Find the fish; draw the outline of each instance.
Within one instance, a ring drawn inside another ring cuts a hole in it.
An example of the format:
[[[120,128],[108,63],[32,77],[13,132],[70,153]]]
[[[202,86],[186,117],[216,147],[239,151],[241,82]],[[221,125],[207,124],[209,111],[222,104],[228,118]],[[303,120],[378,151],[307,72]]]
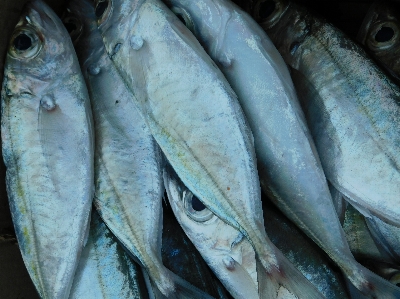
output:
[[[3,159],[7,168],[6,183],[12,217],[20,250],[28,272],[41,298],[68,298],[80,255],[88,235],[89,223],[94,187],[93,177],[94,143],[92,116],[88,93],[73,46],[67,31],[55,13],[42,0],[34,0],[26,5],[11,37],[5,64],[4,78],[1,96],[1,131]]]
[[[220,219],[201,203],[201,201],[191,193],[182,182],[174,171],[171,166],[166,165],[163,174],[168,200],[175,216],[183,230],[192,242],[215,274],[234,298],[258,298],[258,285],[255,254],[253,247],[241,232],[231,226]]]
[[[157,298],[175,298],[175,293],[180,292],[186,295],[187,289],[200,298],[210,298],[205,294],[195,288],[166,268],[162,263],[161,250],[162,220],[162,199],[164,188],[162,178],[162,172],[163,160],[161,152],[140,112],[136,107],[133,94],[125,85],[106,52],[99,32],[97,28],[93,4],[88,1],[71,1],[69,5],[70,15],[65,15],[64,22],[69,29],[71,36],[75,37],[75,44],[92,101],[95,126],[96,145],[95,152],[95,194],[94,203],[100,215],[112,232],[145,270],[149,292]]]
[[[119,243],[117,239],[107,227],[100,217],[96,209],[92,209],[90,229],[87,243],[83,250],[76,273],[69,298],[72,299],[76,298],[95,299],[101,298],[108,299],[138,299],[147,298],[147,292],[144,280],[141,273],[141,267],[132,260],[129,255]]]
[[[219,217],[243,233],[250,241],[255,249],[259,263],[258,269],[273,278],[258,283],[266,286],[270,293],[265,297],[275,298],[282,285],[304,298],[320,298],[320,294],[281,254],[267,238],[263,225],[259,182],[252,134],[235,94],[222,74],[192,34],[164,4],[157,0],[123,1],[98,0],[96,4],[96,14],[99,26],[107,52],[130,90],[134,92],[140,108],[150,130],[166,158],[183,182],[203,204]]]
[[[348,205],[346,200],[342,193],[339,192],[328,180],[328,187],[330,191],[333,203],[339,220],[341,224],[342,226],[345,218],[345,214],[347,206]]]
[[[330,24],[313,16],[305,9],[291,2],[269,0],[256,2],[253,15],[269,36],[286,62],[292,69],[292,77],[327,179],[341,193],[366,214],[372,214],[390,224],[398,226],[400,208],[397,188],[400,181],[398,148],[400,125],[399,89],[369,58],[363,49]],[[356,262],[350,252],[342,232],[340,242],[346,245],[346,250],[339,252],[333,249],[332,244],[321,243],[311,236],[339,266],[350,283],[348,285],[353,296],[362,294],[368,298],[400,298],[400,289],[379,277]],[[260,7],[266,8],[262,13]]]
[[[308,237],[279,210],[265,195],[263,198],[263,207],[266,231],[271,240],[281,251],[303,274],[310,282],[314,284],[318,289],[327,299],[346,298],[350,298],[347,292],[346,285],[342,275],[336,266],[328,256]]]
[[[400,15],[393,5],[383,1],[375,1],[371,6],[364,19],[362,24],[359,29],[356,40],[366,47],[369,54],[392,76],[397,84],[400,83],[400,63],[398,58],[400,54]]]
[[[365,217],[355,208],[350,204],[348,204],[345,212],[345,216],[343,224],[343,229],[345,233],[348,244],[354,257],[358,260],[365,260],[369,259],[374,260],[381,262],[390,262],[391,258],[386,254],[380,250],[375,243],[372,237],[369,229],[367,225]]]
[[[199,252],[187,236],[176,219],[165,194],[163,202],[163,225],[162,248],[162,259],[165,266],[176,274],[203,291],[218,299],[232,299],[222,284],[215,275],[204,260]]]

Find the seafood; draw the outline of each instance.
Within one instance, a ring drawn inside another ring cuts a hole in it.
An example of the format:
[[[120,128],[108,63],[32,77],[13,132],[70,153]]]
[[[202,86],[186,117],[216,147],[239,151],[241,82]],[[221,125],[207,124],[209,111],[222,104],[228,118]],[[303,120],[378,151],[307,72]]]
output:
[[[52,10],[42,1],[36,0],[27,4],[13,33],[7,54],[1,98],[1,127],[3,158],[7,168],[6,181],[12,216],[20,249],[29,274],[42,298],[68,298],[74,275],[84,243],[88,233],[90,213],[93,195],[93,150],[92,117],[88,93],[80,69],[78,61],[68,34],[62,23]]]
[[[135,93],[138,104],[150,130],[167,159],[183,182],[213,213],[240,231],[249,239],[255,250],[260,263],[257,271],[263,272],[275,279],[259,279],[259,290],[268,290],[267,298],[275,298],[281,286],[288,288],[297,295],[305,298],[322,297],[317,291],[281,254],[268,239],[264,231],[259,186],[252,135],[236,97],[229,84],[192,34],[164,4],[156,0],[127,1],[119,0],[114,1],[100,0],[95,2],[99,28],[108,53],[129,88]]]
[[[96,25],[94,7],[89,1],[71,1],[69,8],[72,15],[63,19],[70,30],[70,35],[74,38],[84,75],[87,81],[91,98],[95,123],[96,146],[95,151],[95,198],[94,202],[101,216],[112,232],[132,255],[145,269],[150,279],[147,283],[151,293],[158,298],[160,293],[169,298],[175,298],[175,293],[188,293],[201,298],[210,298],[206,294],[198,290],[170,271],[163,265],[161,255],[162,213],[162,203],[163,187],[161,169],[163,163],[160,151],[140,113],[136,107],[133,94],[128,90],[105,51],[101,37]]]
[[[96,299],[100,298],[109,299],[136,299],[147,298],[143,295],[147,293],[141,273],[140,266],[133,262],[129,256],[125,251],[118,243],[116,239],[101,219],[97,212],[93,208],[91,218],[91,222],[89,235],[87,243],[82,253],[71,290],[69,299],[92,299]]]
[[[356,40],[365,45],[369,52],[395,79],[397,83],[400,83],[400,61],[398,58],[400,54],[400,16],[396,9],[387,2],[383,1],[375,1],[371,6],[359,30]]]
[[[372,214],[394,225],[399,225],[400,206],[399,201],[400,173],[397,166],[400,161],[398,150],[400,142],[400,109],[398,100],[400,95],[398,88],[374,65],[361,48],[330,24],[314,17],[303,8],[293,3],[277,0],[260,0],[255,4],[254,15],[270,37],[285,60],[292,68],[292,77],[319,154],[326,177],[335,188],[367,215]],[[370,298],[396,298],[400,296],[400,290],[366,269],[356,262],[351,254],[342,231],[335,242],[325,243],[315,237],[314,232],[306,231],[319,246],[339,265],[346,277],[351,283],[351,294],[361,294]],[[261,13],[260,7],[269,8]],[[331,234],[328,224],[326,233]],[[339,251],[335,249],[341,244]]]

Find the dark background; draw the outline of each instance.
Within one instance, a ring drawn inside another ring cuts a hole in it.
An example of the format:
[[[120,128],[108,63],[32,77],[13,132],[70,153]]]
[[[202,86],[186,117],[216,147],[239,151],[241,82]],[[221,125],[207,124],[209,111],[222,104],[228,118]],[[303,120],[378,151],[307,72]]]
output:
[[[16,240],[8,204],[7,194],[5,188],[5,167],[1,159],[0,168],[0,299],[7,299],[38,298],[34,287],[24,266],[18,247]],[[299,0],[294,1],[305,6],[322,16],[353,38],[356,36],[364,17],[373,1],[369,0],[341,0],[337,1],[329,0]],[[3,79],[3,70],[5,57],[9,39],[14,27],[17,22],[23,6],[27,0],[0,0],[0,83]],[[63,11],[67,1],[59,0],[47,0],[46,2],[60,15]],[[248,6],[251,1],[247,0],[236,0],[235,2],[244,7]],[[398,11],[400,4],[396,1],[389,1]]]

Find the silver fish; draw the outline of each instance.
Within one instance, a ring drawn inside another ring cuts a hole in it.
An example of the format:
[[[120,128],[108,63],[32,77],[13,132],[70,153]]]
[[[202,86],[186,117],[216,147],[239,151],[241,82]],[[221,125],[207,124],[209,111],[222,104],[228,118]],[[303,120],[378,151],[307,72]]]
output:
[[[397,58],[400,56],[400,14],[388,2],[382,1],[375,1],[371,6],[365,17],[357,35],[357,41],[365,45],[371,55],[388,71],[396,79],[398,84],[400,81],[400,59]]]
[[[363,50],[330,24],[314,17],[304,9],[292,3],[288,4],[279,0],[261,0],[256,3],[254,14],[276,46],[287,63],[293,68],[292,77],[300,99],[327,178],[335,188],[351,200],[352,205],[396,225],[400,225],[400,200],[399,196],[400,180],[398,146],[400,142],[400,109],[398,100],[400,95],[398,88],[372,63]],[[311,236],[340,267],[350,283],[351,293],[361,293],[369,298],[400,298],[400,290],[357,263],[352,256],[342,232],[341,238],[337,238],[336,242],[324,243]],[[270,8],[265,16],[259,9],[265,5]],[[330,234],[329,226],[325,226],[325,233]]]
[[[153,135],[168,160],[183,182],[214,214],[239,230],[248,238],[254,247],[260,263],[258,269],[275,278],[258,283],[266,285],[270,293],[265,297],[275,298],[281,284],[305,298],[321,297],[317,291],[282,255],[267,238],[264,228],[260,197],[260,190],[252,135],[235,95],[224,77],[192,34],[166,6],[157,0],[123,1],[100,0],[95,3],[99,26],[107,51],[130,89],[134,91],[140,108]]]
[[[95,204],[100,214],[110,229],[146,270],[151,280],[151,291],[157,298],[159,291],[166,296],[172,296],[180,287],[185,288],[189,285],[195,292],[199,291],[167,269],[162,263],[161,252],[162,217],[162,198],[164,190],[161,171],[162,163],[161,153],[148,128],[135,105],[134,96],[126,87],[106,52],[99,32],[96,23],[93,4],[88,1],[70,1],[69,10],[73,15],[63,20],[71,30],[71,36],[76,37],[75,43],[85,77],[87,81],[92,102],[95,124],[96,141],[95,158]],[[82,25],[82,31],[78,22],[74,22],[74,16]]]
[[[133,262],[127,253],[118,243],[116,238],[101,219],[97,211],[92,210],[90,231],[87,243],[82,253],[71,290],[69,299],[96,299],[100,298],[109,299],[137,299],[146,298],[144,295],[147,291],[144,286],[144,281],[141,273],[140,266]]]
[[[186,234],[225,287],[234,298],[258,298],[258,284],[256,266],[255,253],[249,241],[245,238],[243,234],[217,217],[198,200],[186,187],[175,173],[171,166],[167,166],[164,170],[164,183],[168,195],[168,199],[176,218]]]
[[[43,1],[37,0],[27,4],[12,36],[7,55],[1,99],[1,129],[3,156],[7,170],[6,182],[12,215],[18,241],[26,267],[39,293],[42,298],[68,298],[74,275],[88,230],[89,220],[93,194],[93,149],[92,118],[88,94],[70,38],[62,23],[52,10]]]

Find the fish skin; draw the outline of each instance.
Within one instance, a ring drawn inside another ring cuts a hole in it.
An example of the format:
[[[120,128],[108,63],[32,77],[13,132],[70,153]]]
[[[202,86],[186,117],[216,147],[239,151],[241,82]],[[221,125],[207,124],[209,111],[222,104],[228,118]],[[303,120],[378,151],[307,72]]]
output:
[[[400,54],[400,15],[393,5],[385,1],[375,1],[371,6],[365,17],[357,35],[356,40],[365,46],[369,54],[376,59],[378,63],[392,75],[396,83],[400,84],[400,61],[398,58]],[[386,27],[392,29],[394,35],[387,41],[385,37],[382,41],[377,40],[376,37],[383,27]]]
[[[306,297],[310,299],[310,293],[305,294],[298,286],[305,280],[271,243],[265,234],[260,197],[260,190],[252,135],[235,94],[221,73],[192,34],[166,6],[157,0],[143,1],[114,1],[107,7],[99,6],[98,23],[107,51],[130,89],[134,90],[141,110],[152,133],[166,157],[185,185],[217,216],[241,231],[251,242],[257,254],[260,270],[268,273],[275,280],[265,280],[263,283],[268,285],[270,292],[267,296],[275,298],[281,283],[290,284]],[[313,287],[312,296],[316,298],[321,297]],[[293,279],[286,279],[292,275]]]
[[[345,213],[345,218],[343,224],[343,228],[345,232],[348,243],[354,257],[358,260],[371,259],[383,262],[390,262],[390,257],[380,251],[373,239],[366,223],[365,217],[360,213],[350,204],[348,204]]]
[[[185,280],[214,297],[220,299],[232,299],[222,284],[214,274],[203,259],[201,255],[182,229],[175,217],[170,205],[167,202],[166,197],[163,202],[163,225],[162,248],[162,258],[165,266],[180,277],[185,277]]]
[[[89,219],[93,195],[93,149],[92,118],[88,94],[69,35],[56,15],[44,2],[37,0],[27,4],[17,25],[7,55],[1,100],[1,127],[3,158],[7,168],[6,181],[12,216],[20,249],[26,266],[41,298],[68,298],[74,275],[88,230]],[[13,45],[15,37],[20,36],[19,30],[26,30],[24,35],[30,35],[31,47],[17,54]]]
[[[393,224],[399,225],[396,192],[396,182],[399,178],[395,145],[399,143],[398,128],[400,123],[395,121],[400,115],[398,104],[399,90],[367,57],[363,50],[331,25],[315,18],[304,9],[290,2],[277,22],[267,23],[276,16],[270,15],[264,20],[260,20],[258,11],[254,11],[255,15],[277,47],[284,59],[292,68],[292,79],[297,90],[327,178],[335,188],[368,213],[378,216]],[[357,263],[349,251],[341,252],[336,251],[334,244],[325,244],[317,242],[339,266],[351,284],[348,285],[352,295],[383,298],[400,298],[400,289],[393,286]],[[378,198],[374,197],[380,192],[384,192]],[[380,101],[376,100],[378,93]]]
[[[184,200],[185,196],[193,196],[176,174],[171,166],[167,165],[164,170],[164,184],[166,188],[169,202],[174,214],[180,225],[210,267],[229,292],[235,298],[258,298],[258,286],[255,255],[254,250],[249,241],[238,230],[227,224],[216,216],[206,208],[199,213],[203,216],[207,216],[206,221],[198,220],[189,216],[191,212],[186,206]]]
[[[146,271],[152,282],[148,287],[154,288],[154,282],[159,290],[150,290],[156,297],[160,290],[163,294],[175,292],[174,275],[163,265],[161,255],[162,215],[162,199],[164,188],[162,178],[162,168],[163,162],[160,150],[135,104],[133,94],[128,90],[105,51],[101,36],[97,28],[93,4],[88,1],[70,1],[69,8],[71,15],[64,18],[64,22],[73,22],[74,18],[83,25],[82,32],[70,32],[74,36],[78,36],[75,42],[77,51],[87,83],[92,102],[94,118],[96,124],[95,131],[96,137],[95,160],[95,196],[94,203],[102,218],[113,233]]]
[[[281,251],[303,274],[306,278],[310,280],[327,299],[345,298],[349,298],[345,286],[344,280],[339,270],[321,249],[296,226],[279,211],[267,198],[263,198],[263,207],[266,231],[271,240]]]
[[[132,261],[130,257],[118,243],[117,238],[114,236],[101,219],[97,211],[93,208],[91,218],[91,222],[89,235],[87,243],[83,250],[71,290],[69,298],[86,299],[96,299],[100,298],[109,299],[139,299],[146,298],[147,290],[145,288],[140,266]]]

